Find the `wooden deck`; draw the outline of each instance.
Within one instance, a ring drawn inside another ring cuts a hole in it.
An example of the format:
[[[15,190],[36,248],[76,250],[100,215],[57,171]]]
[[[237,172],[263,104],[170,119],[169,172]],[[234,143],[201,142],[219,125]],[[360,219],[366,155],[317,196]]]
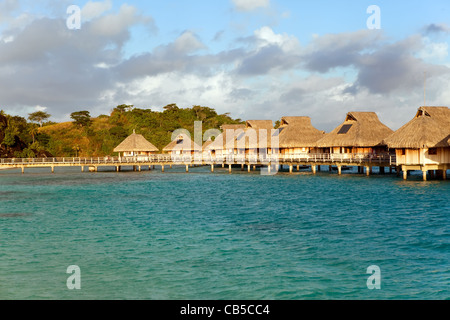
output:
[[[119,157],[96,157],[36,158],[20,159],[16,158],[0,159],[0,168],[6,169],[21,168],[23,174],[26,168],[50,168],[53,173],[55,167],[80,167],[83,172],[86,167],[91,171],[98,171],[98,167],[110,167],[117,171],[121,171],[121,167],[132,166],[134,170],[140,171],[144,168],[160,167],[163,172],[167,166],[180,165],[186,166],[186,171],[189,172],[189,167],[193,165],[200,166],[210,166],[213,172],[216,165],[228,166],[230,173],[232,165],[241,165],[243,170],[246,165],[249,172],[252,167],[260,166],[267,167],[269,172],[275,166],[289,166],[289,172],[293,171],[294,166],[310,166],[312,171],[315,173],[318,166],[335,166],[340,175],[342,172],[342,167],[349,166],[354,166],[366,169],[366,173],[370,174],[372,167],[378,167],[383,168],[388,167],[392,169],[396,167],[395,155],[382,155],[376,156],[365,154],[312,154],[290,155],[233,155],[225,157],[220,156],[200,155],[179,155],[157,154],[149,156]]]

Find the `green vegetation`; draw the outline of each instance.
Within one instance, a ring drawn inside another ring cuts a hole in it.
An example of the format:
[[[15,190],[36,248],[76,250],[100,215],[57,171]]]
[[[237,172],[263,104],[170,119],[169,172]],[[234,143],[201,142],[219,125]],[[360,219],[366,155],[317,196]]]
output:
[[[43,111],[36,111],[36,112],[29,114],[29,115],[28,119],[33,122],[38,122],[40,125],[41,128],[43,124],[43,121],[48,119],[49,117],[50,119],[50,114],[47,113]]]
[[[39,133],[37,123],[29,122],[24,118],[19,116],[13,116],[5,114],[3,111],[0,111],[0,157],[43,157],[50,154],[45,149],[43,142],[46,138],[44,134]],[[42,121],[46,119],[44,116],[40,121],[42,125]],[[39,121],[37,118],[33,118],[33,121]]]
[[[203,132],[209,129],[218,128],[223,124],[232,124],[243,123],[241,119],[233,119],[227,114],[217,114],[215,110],[209,107],[197,106],[190,108],[180,108],[175,104],[171,104],[164,107],[162,112],[136,108],[131,105],[120,105],[114,108],[110,115],[102,115],[92,119],[88,111],[78,111],[71,114],[72,122],[57,123],[51,122],[42,122],[49,118],[50,114],[30,114],[28,118],[31,122],[19,116],[10,116],[1,111],[0,116],[0,157],[25,157],[29,158],[50,156],[67,157],[75,156],[90,157],[113,155],[113,149],[122,141],[135,130],[161,150],[171,141],[171,135],[176,129],[183,128],[189,130],[194,135],[194,121],[202,121]]]
[[[277,129],[281,126],[281,124],[280,120],[277,120],[275,123],[275,124],[274,128]]]
[[[91,117],[89,111],[77,111],[79,112],[75,112],[71,113],[70,117],[74,120],[74,124],[77,126],[82,127],[89,127],[92,123]]]

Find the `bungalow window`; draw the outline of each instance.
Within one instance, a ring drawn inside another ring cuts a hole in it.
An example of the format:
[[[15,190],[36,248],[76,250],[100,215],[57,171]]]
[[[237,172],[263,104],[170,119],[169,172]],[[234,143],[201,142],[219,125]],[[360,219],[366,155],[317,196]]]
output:
[[[406,150],[407,149],[403,148],[401,149],[400,150],[400,154],[402,155],[406,155]]]
[[[437,155],[437,148],[431,148],[428,150],[428,154],[431,155]]]
[[[349,131],[352,126],[352,124],[346,124],[342,126],[338,133],[339,134],[345,134]]]

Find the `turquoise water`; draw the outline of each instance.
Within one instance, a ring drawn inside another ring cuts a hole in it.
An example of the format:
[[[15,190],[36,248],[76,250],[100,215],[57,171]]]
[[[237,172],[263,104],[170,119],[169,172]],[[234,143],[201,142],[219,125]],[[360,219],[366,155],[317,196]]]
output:
[[[407,182],[393,175],[374,175],[370,177],[346,173],[340,177],[335,173],[321,172],[314,176],[308,172],[267,176],[235,170],[230,176],[226,169],[217,168],[213,175],[206,167],[192,168],[187,175],[182,167],[161,171],[80,173],[78,168],[56,168],[55,174],[49,173],[50,169],[30,169],[23,175],[17,170],[0,172],[0,299],[243,299],[450,299],[450,183],[446,181],[420,181],[420,177],[412,177]],[[81,269],[81,290],[68,290],[66,268],[75,264]],[[370,265],[379,265],[381,272],[381,290],[369,290],[366,283],[369,276],[366,271]]]

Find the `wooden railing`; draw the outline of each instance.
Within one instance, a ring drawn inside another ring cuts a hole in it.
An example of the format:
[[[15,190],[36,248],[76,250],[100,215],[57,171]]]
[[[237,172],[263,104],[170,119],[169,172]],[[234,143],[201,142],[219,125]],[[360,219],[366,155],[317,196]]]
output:
[[[68,165],[123,165],[137,163],[169,163],[178,164],[193,163],[197,164],[244,163],[262,163],[281,163],[341,163],[358,164],[369,163],[375,165],[378,163],[385,165],[396,165],[396,159],[395,155],[389,154],[320,154],[291,154],[287,155],[273,154],[250,154],[212,155],[199,153],[193,155],[189,154],[181,155],[159,154],[144,156],[120,157],[64,157],[42,158],[6,158],[0,159],[0,165],[5,166],[11,165],[16,166],[25,165],[30,166],[37,165],[35,166]]]

